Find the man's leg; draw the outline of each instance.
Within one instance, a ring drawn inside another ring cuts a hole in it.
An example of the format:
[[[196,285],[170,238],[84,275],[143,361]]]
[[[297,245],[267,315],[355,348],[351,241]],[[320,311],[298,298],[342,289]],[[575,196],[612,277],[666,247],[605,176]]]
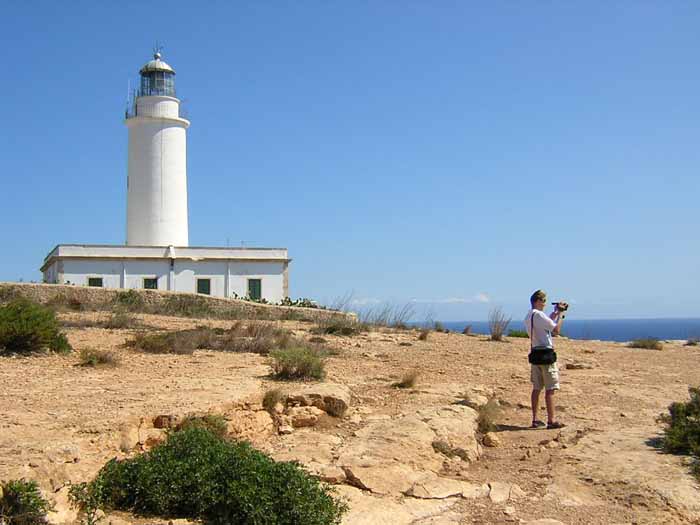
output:
[[[554,398],[555,389],[549,389],[545,391],[545,400],[548,418],[547,423],[551,424],[556,421],[555,416]]]
[[[537,415],[539,408],[539,400],[541,389],[533,388],[531,395],[532,420],[534,422],[538,420]]]

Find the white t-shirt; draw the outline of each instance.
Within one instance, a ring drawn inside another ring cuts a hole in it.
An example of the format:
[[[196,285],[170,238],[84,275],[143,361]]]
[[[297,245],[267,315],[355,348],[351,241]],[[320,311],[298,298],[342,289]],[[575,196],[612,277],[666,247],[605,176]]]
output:
[[[543,346],[553,348],[553,345],[551,332],[556,327],[556,323],[542,311],[534,309],[531,309],[528,313],[524,321],[525,326],[528,333],[531,338],[532,343],[532,347]],[[534,334],[531,333],[531,324],[534,329]],[[531,323],[531,318],[534,314],[534,321]]]

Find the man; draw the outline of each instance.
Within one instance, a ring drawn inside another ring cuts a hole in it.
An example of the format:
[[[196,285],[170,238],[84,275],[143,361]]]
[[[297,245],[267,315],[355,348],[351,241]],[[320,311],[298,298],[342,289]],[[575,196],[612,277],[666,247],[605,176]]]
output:
[[[545,400],[547,412],[547,429],[554,429],[561,428],[565,425],[555,420],[554,395],[555,391],[560,389],[558,368],[551,335],[559,335],[564,318],[564,313],[568,307],[567,303],[558,303],[552,313],[548,316],[544,313],[547,297],[544,291],[536,290],[530,298],[531,308],[524,321],[525,326],[530,337],[531,347],[530,359],[531,365],[531,381],[533,386],[531,396],[532,420],[532,429],[545,426],[544,422],[538,420],[537,416],[541,391],[545,388]]]

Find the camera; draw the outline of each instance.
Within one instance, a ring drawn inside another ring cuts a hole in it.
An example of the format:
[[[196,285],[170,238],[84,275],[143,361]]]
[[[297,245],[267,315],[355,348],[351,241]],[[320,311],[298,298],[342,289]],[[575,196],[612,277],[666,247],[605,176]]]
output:
[[[555,308],[557,310],[561,312],[564,312],[568,310],[568,304],[564,302],[553,302],[552,304]]]

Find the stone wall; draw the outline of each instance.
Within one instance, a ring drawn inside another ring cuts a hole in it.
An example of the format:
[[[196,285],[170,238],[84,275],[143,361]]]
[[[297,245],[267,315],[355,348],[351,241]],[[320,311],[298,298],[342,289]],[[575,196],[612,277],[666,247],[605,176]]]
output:
[[[213,317],[237,319],[252,318],[274,320],[304,320],[315,321],[331,317],[351,315],[340,312],[319,309],[268,305],[239,300],[219,298],[187,293],[150,290],[128,290],[142,299],[143,305],[136,310],[147,313],[176,314],[170,311],[174,303],[193,304],[199,308],[204,309]],[[127,292],[124,290],[68,285],[23,283],[0,282],[0,303],[19,297],[26,298],[39,303],[73,306],[77,309],[96,310],[110,309],[116,304],[118,295]],[[207,317],[206,313],[201,317]]]

